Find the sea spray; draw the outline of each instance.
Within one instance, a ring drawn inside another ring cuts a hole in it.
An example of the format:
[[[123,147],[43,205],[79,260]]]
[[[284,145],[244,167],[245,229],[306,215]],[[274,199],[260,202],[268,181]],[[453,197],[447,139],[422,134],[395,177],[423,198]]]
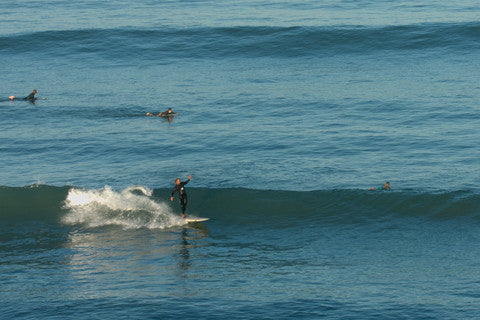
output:
[[[179,217],[175,216],[167,204],[157,202],[150,198],[152,194],[151,190],[145,187],[129,187],[121,191],[114,191],[108,186],[98,190],[87,190],[75,188],[70,189],[65,202],[64,207],[68,212],[62,219],[63,223],[72,225],[81,224],[91,227],[98,227],[110,225],[117,225],[129,229],[145,228],[154,229],[162,229],[183,224],[183,222]]]

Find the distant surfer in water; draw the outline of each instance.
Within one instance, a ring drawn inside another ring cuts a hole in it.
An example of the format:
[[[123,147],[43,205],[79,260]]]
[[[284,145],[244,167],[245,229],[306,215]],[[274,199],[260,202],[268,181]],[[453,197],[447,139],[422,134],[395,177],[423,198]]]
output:
[[[145,114],[148,116],[152,116],[165,118],[166,119],[170,122],[172,122],[173,119],[172,118],[178,114],[174,112],[173,112],[171,108],[168,108],[166,111],[158,113],[159,114],[155,114],[148,112]]]
[[[191,177],[191,175],[189,175],[187,180],[183,182],[181,182],[179,178],[176,179],[174,188],[171,194],[171,201],[175,200],[174,199],[174,195],[177,191],[179,195],[179,200],[181,205],[182,213],[182,218],[185,218],[185,209],[186,211],[187,201],[188,201],[184,186],[190,181]]]
[[[35,95],[37,92],[38,91],[34,89],[29,95],[23,98],[23,100],[27,100],[33,103],[35,100]],[[16,100],[16,97],[14,96],[10,96],[9,99],[12,100]]]
[[[166,111],[158,113],[159,114],[153,114],[149,112],[146,113],[147,116],[165,117],[170,117],[175,115],[177,113],[173,113],[172,109],[170,108],[169,107]]]
[[[35,95],[37,92],[38,91],[34,89],[27,97],[23,98],[23,100],[35,101]]]
[[[369,188],[369,190],[390,190],[390,182],[387,181],[383,187],[373,188]]]

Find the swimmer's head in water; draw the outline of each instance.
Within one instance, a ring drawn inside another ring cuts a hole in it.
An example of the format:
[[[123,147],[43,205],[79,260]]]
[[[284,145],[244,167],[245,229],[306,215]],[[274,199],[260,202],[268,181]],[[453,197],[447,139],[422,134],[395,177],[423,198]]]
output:
[[[9,96],[10,101],[11,100],[14,100],[15,98],[15,96],[11,95],[13,96]]]

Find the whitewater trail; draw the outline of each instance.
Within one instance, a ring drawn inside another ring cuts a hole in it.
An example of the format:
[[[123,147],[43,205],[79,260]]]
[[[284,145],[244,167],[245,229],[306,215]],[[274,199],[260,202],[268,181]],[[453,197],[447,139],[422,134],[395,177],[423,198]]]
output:
[[[171,208],[165,203],[160,203],[151,199],[152,194],[152,190],[141,186],[129,187],[123,190],[119,191],[112,190],[110,186],[106,186],[101,189],[86,190],[75,188],[70,189],[65,201],[64,208],[69,212],[63,217],[62,222],[69,225],[83,224],[89,227],[98,227],[112,225],[117,225],[129,229],[147,228],[150,229],[162,229],[185,224],[183,220],[172,212]]]

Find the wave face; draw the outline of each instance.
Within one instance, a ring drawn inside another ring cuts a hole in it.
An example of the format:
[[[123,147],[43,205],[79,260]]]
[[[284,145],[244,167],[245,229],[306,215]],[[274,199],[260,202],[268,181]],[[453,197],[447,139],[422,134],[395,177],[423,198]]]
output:
[[[479,49],[480,23],[434,23],[399,26],[372,27],[354,26],[302,27],[263,27],[259,26],[179,28],[154,29],[126,28],[104,29],[86,29],[59,31],[47,31],[0,37],[0,54],[41,54],[51,56],[81,56],[85,58],[92,55],[112,59],[128,60],[132,59],[151,60],[166,58],[190,58],[197,59],[231,57],[253,58],[262,57],[278,57],[329,56],[333,54],[368,54],[378,51],[390,51],[442,49],[458,52],[467,52]]]
[[[246,220],[252,223],[259,223],[266,220],[279,222],[306,221],[316,221],[321,220],[322,222],[344,224],[371,222],[378,220],[416,217],[430,219],[447,219],[465,217],[476,219],[480,217],[480,195],[462,191],[442,193],[429,193],[382,191],[350,190],[325,190],[305,192],[289,191],[264,191],[248,189],[196,189],[194,195],[198,198],[199,204],[198,210],[203,214],[209,213],[218,218],[228,216],[232,219]]]
[[[283,224],[318,221],[325,223],[343,224],[372,223],[379,220],[389,219],[416,218],[429,219],[480,218],[480,195],[462,191],[458,191],[443,193],[391,192],[356,190],[325,190],[305,192],[244,189],[240,188],[225,189],[189,188],[188,214],[195,216],[208,217],[214,220],[237,224],[256,224],[268,222]],[[90,227],[117,226],[128,229],[148,228],[153,229],[163,229],[184,224],[180,217],[177,202],[170,203],[169,198],[170,189],[161,189],[151,190],[145,187],[135,186],[116,192],[109,187],[88,190],[72,187],[55,187],[42,185],[19,188],[0,187],[1,215],[2,222],[10,222],[42,220],[66,225]]]

